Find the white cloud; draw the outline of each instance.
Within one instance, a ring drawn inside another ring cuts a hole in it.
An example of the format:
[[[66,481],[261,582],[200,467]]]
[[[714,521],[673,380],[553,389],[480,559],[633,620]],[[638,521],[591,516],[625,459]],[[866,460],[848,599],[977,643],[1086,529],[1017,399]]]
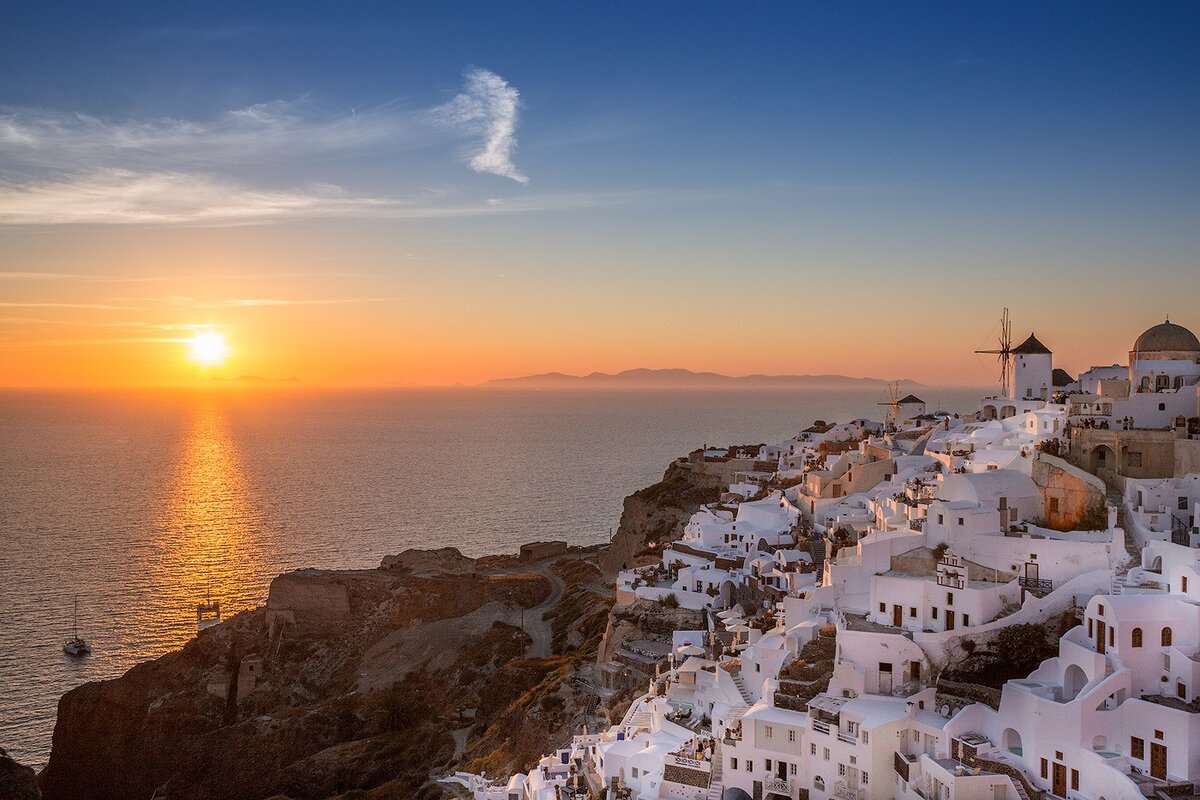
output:
[[[225,164],[282,160],[325,153],[349,152],[385,142],[390,146],[417,142],[422,134],[415,115],[390,106],[351,112],[324,112],[307,101],[275,101],[229,111],[209,120],[163,119],[114,121],[83,114],[66,114],[34,109],[0,110],[0,155],[9,165],[24,169],[41,168],[56,170],[149,169],[197,167],[208,168]]]
[[[173,172],[135,172],[115,168],[74,176],[21,183],[0,182],[0,224],[127,223],[154,223],[257,222],[300,216],[344,216],[390,205],[391,201],[349,196],[336,186],[316,185],[300,190],[251,189],[214,176]]]
[[[519,92],[500,76],[488,70],[475,68],[465,72],[465,89],[448,103],[433,110],[432,115],[436,121],[483,136],[482,146],[471,158],[469,163],[474,170],[509,178],[521,183],[528,183],[528,177],[519,171],[512,160],[516,145],[516,132],[520,103]]]

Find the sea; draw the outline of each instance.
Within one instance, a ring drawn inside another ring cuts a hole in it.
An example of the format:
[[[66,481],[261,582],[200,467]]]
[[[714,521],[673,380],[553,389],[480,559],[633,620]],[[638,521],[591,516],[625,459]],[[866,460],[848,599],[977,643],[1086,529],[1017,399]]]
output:
[[[355,391],[275,390],[189,390],[124,393],[0,391],[0,746],[19,761],[40,768],[49,756],[57,700],[82,683],[115,678],[135,664],[178,648],[196,634],[196,604],[219,599],[225,616],[263,604],[272,577],[297,567],[370,568],[402,549],[454,546],[470,556],[516,551],[523,542],[551,538],[584,545],[606,541],[618,524],[624,496],[660,479],[670,461],[698,447],[783,441],[815,421],[882,417],[880,389],[738,390],[533,390],[465,388]],[[919,389],[931,410],[970,411],[978,389]],[[94,647],[90,657],[70,658],[60,649],[75,628]]]

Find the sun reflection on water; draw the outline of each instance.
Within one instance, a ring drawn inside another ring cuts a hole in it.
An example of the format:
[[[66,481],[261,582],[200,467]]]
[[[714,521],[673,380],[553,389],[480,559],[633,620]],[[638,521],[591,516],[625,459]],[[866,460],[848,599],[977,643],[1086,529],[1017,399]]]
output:
[[[252,488],[245,475],[240,453],[225,410],[214,400],[199,401],[182,442],[173,477],[173,484],[158,537],[154,585],[160,594],[155,604],[179,615],[182,624],[170,626],[178,632],[176,645],[195,635],[195,607],[209,597],[221,601],[223,617],[261,603],[264,597],[249,594],[248,587],[257,583],[246,578],[266,570],[263,550],[264,526]]]

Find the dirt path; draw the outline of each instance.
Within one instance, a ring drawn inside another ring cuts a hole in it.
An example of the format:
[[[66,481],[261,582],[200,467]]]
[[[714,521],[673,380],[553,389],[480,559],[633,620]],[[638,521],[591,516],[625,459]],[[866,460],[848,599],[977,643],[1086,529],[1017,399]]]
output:
[[[544,658],[552,655],[552,623],[543,619],[543,614],[554,608],[562,598],[565,590],[565,584],[550,568],[553,563],[564,559],[556,558],[551,562],[544,562],[526,567],[516,567],[496,570],[493,574],[508,574],[537,572],[544,576],[551,584],[551,591],[544,601],[536,607],[525,609],[523,614],[516,614],[512,624],[518,624],[531,637],[532,641],[525,654],[525,658]]]

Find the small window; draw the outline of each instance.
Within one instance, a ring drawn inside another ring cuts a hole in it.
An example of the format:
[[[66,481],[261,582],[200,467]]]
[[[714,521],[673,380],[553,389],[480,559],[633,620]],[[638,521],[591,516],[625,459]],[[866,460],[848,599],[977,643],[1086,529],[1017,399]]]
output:
[[[796,740],[796,731],[793,729],[788,729],[788,739],[789,743],[794,743]]]
[[[737,757],[730,757],[730,770],[736,770],[738,766],[738,761]]]
[[[1188,497],[1178,497],[1178,510],[1184,511],[1188,510]]]
[[[1109,626],[1108,631],[1108,643],[1111,647],[1115,645],[1115,628]]]
[[[1131,643],[1132,647],[1139,648],[1143,646],[1143,633],[1141,627],[1135,627],[1131,633]]]
[[[1101,602],[1097,607],[1097,612],[1099,616],[1103,616],[1105,612],[1104,610],[1104,606]]]
[[[942,514],[938,514],[937,520],[939,525],[945,524],[944,523],[944,515]]]
[[[964,613],[962,616],[962,623],[964,627],[970,626],[970,619],[968,614]]]
[[[1047,759],[1043,758],[1040,761],[1040,774],[1041,778],[1046,779],[1048,778],[1048,763]]]
[[[753,763],[750,759],[745,762],[745,771],[749,772],[753,772]]]
[[[1188,580],[1187,576],[1181,576],[1181,592],[1186,594],[1188,590]]]
[[[1078,791],[1079,787],[1079,771],[1076,769],[1071,769],[1071,789],[1077,791]]]
[[[1089,638],[1093,636],[1093,621],[1091,618],[1087,618],[1087,634]]]
[[[829,748],[823,748],[823,760],[828,761],[830,760],[830,752]]]
[[[881,613],[885,613],[886,611],[886,603],[880,601],[879,606],[879,612]]]
[[[813,781],[813,788],[818,791],[825,792],[825,782],[821,776],[816,776]]]
[[[909,607],[909,618],[915,618],[917,615],[917,609],[914,607]],[[1186,587],[1185,590],[1186,592]]]
[[[838,768],[838,772],[839,776],[844,776],[846,773],[846,765],[839,762]]]
[[[1154,733],[1154,737],[1157,739],[1162,739],[1163,737],[1163,732],[1160,730],[1155,729]]]
[[[1130,752],[1132,757],[1138,759],[1144,759],[1145,744],[1143,739],[1136,737],[1131,737]]]
[[[964,524],[964,518],[960,516],[960,517],[957,518],[957,525],[959,526],[963,526]]]
[[[814,756],[815,758],[816,754],[816,747],[815,743],[810,743],[810,755]]]
[[[931,607],[931,615],[932,619],[938,619],[938,609],[937,607],[933,607],[932,609]]]
[[[1172,629],[1169,627],[1164,627],[1161,632],[1160,639],[1161,637],[1161,646],[1167,647],[1172,645]]]
[[[946,594],[946,602],[948,606],[953,605],[954,597],[952,593],[948,592]]]
[[[768,772],[772,770],[772,759],[765,759],[764,769]]]

